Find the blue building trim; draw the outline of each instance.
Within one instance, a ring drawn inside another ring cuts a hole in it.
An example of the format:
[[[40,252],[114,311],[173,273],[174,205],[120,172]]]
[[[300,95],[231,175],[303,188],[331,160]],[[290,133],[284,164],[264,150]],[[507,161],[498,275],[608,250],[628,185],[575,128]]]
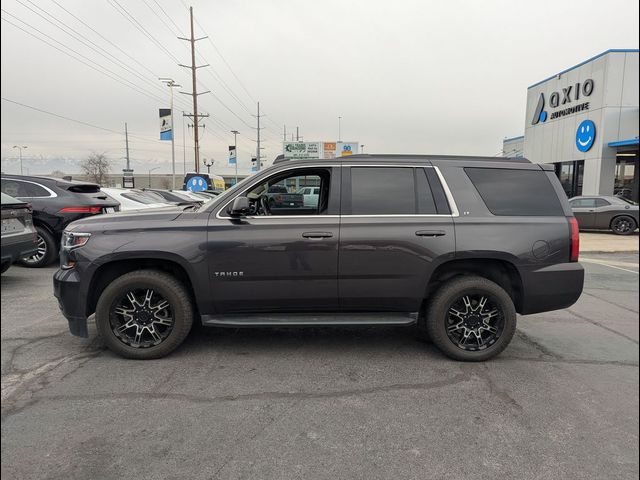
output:
[[[520,135],[522,136],[517,136],[508,138],[504,138],[503,142],[508,142],[516,140],[520,140],[524,139],[524,135]]]
[[[605,55],[611,53],[639,53],[640,51],[639,49],[610,49],[586,60],[578,64],[564,70],[556,74],[534,84],[529,86],[528,89],[530,89],[548,81],[555,78],[559,75],[562,75],[572,70],[584,65]]]
[[[610,147],[619,147],[626,146],[639,145],[639,138],[637,137],[633,139],[621,140],[620,140],[608,143],[609,148]]]

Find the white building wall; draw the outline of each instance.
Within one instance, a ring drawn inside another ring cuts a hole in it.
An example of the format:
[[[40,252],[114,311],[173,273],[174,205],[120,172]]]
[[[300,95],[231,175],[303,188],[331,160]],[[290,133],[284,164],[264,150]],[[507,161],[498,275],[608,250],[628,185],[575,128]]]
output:
[[[525,124],[524,156],[534,163],[549,163],[585,160],[583,184],[583,194],[612,194],[615,173],[616,149],[606,146],[610,142],[638,137],[638,96],[639,55],[637,51],[629,52],[611,51],[528,88]],[[587,119],[592,120],[596,127],[596,138],[590,150],[581,153],[576,147],[576,132],[580,123]],[[561,100],[563,88],[572,87],[571,101],[556,108],[550,106],[551,92],[559,92]],[[556,111],[580,104],[589,101],[589,109],[554,119],[549,118]],[[541,93],[545,100],[545,110],[549,117],[547,121],[531,124]],[[580,98],[576,100],[574,96],[576,82],[582,86],[587,79],[595,81],[592,94],[586,97],[580,91]]]

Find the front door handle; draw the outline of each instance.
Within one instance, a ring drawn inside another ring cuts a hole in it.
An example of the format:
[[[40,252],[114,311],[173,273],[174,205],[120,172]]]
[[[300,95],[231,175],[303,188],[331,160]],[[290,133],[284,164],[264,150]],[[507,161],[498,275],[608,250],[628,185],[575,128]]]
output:
[[[420,230],[415,232],[416,236],[431,237],[437,237],[446,235],[446,232],[441,230]]]
[[[306,238],[315,239],[329,238],[333,237],[333,234],[329,232],[304,232],[303,234],[302,232],[302,237]]]

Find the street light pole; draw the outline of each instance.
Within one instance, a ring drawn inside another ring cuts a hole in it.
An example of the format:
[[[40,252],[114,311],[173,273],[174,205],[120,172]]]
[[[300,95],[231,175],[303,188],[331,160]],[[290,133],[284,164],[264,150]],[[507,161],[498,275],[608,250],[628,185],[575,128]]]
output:
[[[148,170],[148,187],[151,188],[151,172],[161,167],[155,167]]]
[[[173,88],[180,87],[182,85],[176,84],[173,79],[164,77],[158,78],[169,87],[171,93],[170,98],[171,122],[171,136],[172,158],[172,189],[176,189],[175,180],[175,174],[176,176],[175,167],[175,131],[174,108],[174,101]]]
[[[237,143],[237,136],[240,132],[236,130],[233,130],[230,132],[234,134],[234,144],[235,164],[235,184],[239,183],[238,182],[238,164]]]
[[[338,142],[341,142],[341,121],[342,117],[340,115],[338,118]]]
[[[19,151],[20,169],[20,175],[23,175],[23,171],[22,154],[22,150],[28,148],[27,146],[22,146],[14,145],[13,148],[17,148]]]
[[[361,153],[365,154],[364,153],[365,144],[362,144],[361,147]]]

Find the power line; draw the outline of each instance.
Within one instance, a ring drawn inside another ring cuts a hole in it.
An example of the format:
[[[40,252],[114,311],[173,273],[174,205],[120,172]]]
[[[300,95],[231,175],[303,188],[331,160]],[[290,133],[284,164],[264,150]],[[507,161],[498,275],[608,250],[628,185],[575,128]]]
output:
[[[156,101],[160,98],[143,89],[129,80],[123,77],[117,73],[101,65],[75,50],[50,36],[40,30],[3,9],[2,12],[14,18],[25,25],[77,55],[85,60],[80,59],[68,52],[54,45],[46,40],[14,23],[6,18],[2,18],[2,20],[42,42],[79,62],[128,87]]]
[[[139,22],[133,15],[116,0],[107,0],[111,5],[115,9],[137,29],[157,46],[162,50],[177,64],[179,61],[176,57]]]
[[[1,97],[2,100],[22,107],[55,117],[103,131],[120,135],[124,135],[124,131],[119,131],[96,125],[59,114],[13,100],[5,97]],[[154,140],[146,139],[142,135],[129,133],[129,136],[138,139],[138,141],[156,143],[161,143],[164,142],[158,139]]]
[[[30,0],[25,0],[60,24],[58,25],[34,10],[20,0],[15,0],[19,3],[64,33],[68,35],[73,39],[81,43],[88,48],[97,53],[110,62],[145,82],[148,80],[137,72],[129,67],[116,57],[94,42],[89,39],[85,39],[74,33],[71,27],[44,9],[40,7]],[[162,87],[152,84],[155,88],[159,89]],[[61,24],[64,28],[60,26]]]

